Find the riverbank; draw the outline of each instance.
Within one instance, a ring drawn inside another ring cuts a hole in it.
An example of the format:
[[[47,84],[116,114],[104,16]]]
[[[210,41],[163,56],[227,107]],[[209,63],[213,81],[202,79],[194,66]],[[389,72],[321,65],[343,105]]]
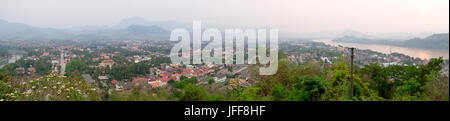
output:
[[[370,50],[380,52],[385,54],[389,54],[394,52],[404,54],[412,57],[424,59],[428,59],[442,57],[445,59],[449,59],[449,50],[432,50],[413,48],[394,46],[383,45],[373,44],[361,44],[355,43],[335,42],[331,41],[331,39],[323,39],[319,40],[313,40],[311,41],[324,43],[333,46],[353,47],[355,48],[365,50],[369,49]]]

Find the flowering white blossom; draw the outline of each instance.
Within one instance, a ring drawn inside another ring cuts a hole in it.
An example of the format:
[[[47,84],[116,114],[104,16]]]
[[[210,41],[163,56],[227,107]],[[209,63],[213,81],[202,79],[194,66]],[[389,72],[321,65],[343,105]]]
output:
[[[32,93],[32,90],[30,89],[26,91],[25,94],[28,95]]]

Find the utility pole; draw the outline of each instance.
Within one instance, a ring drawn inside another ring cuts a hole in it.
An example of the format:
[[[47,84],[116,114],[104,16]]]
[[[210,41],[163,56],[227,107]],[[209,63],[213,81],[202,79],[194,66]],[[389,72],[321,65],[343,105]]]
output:
[[[349,48],[351,52],[351,57],[350,72],[350,97],[352,101],[353,99],[353,68],[354,54],[354,49],[356,48]]]

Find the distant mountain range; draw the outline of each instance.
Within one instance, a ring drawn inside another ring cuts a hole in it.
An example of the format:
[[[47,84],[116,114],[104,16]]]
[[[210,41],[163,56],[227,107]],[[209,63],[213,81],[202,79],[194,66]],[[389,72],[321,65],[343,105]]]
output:
[[[119,29],[123,29],[128,27],[132,25],[150,26],[158,26],[162,28],[167,30],[171,30],[177,28],[192,28],[192,27],[191,23],[184,23],[172,21],[150,21],[144,18],[135,16],[136,17],[133,17],[121,20],[120,22],[113,26],[113,28]]]
[[[400,46],[417,48],[434,49],[449,49],[449,34],[447,33],[443,33],[441,34],[434,34],[424,38],[423,39],[419,38],[415,38],[407,40],[402,41],[382,40],[375,40],[366,38],[351,36],[346,36],[339,38],[334,39],[331,41],[338,42],[354,43],[367,44],[378,44],[387,45]]]
[[[304,38],[315,39],[321,39],[338,38],[346,36],[350,36],[360,38],[364,38],[374,40],[386,40],[401,41],[416,38],[423,38],[431,35],[436,33],[428,32],[412,33],[400,32],[388,33],[384,33],[373,35],[368,34],[360,32],[353,30],[346,30],[341,32],[331,31],[322,31],[313,33],[305,34],[300,34],[300,36]]]
[[[139,40],[164,40],[168,39],[170,35],[170,31],[168,30],[181,24],[173,22],[151,22],[139,17],[134,17],[127,19],[123,20],[113,27],[109,27],[105,26],[101,27],[90,26],[65,29],[41,28],[19,23],[11,23],[0,19],[0,40],[22,40],[26,41],[55,40],[65,40],[69,39],[78,40]]]
[[[23,24],[17,23],[10,23],[6,21],[2,20],[0,20],[0,40],[42,40],[58,38],[61,39],[71,36],[70,34],[65,31],[57,30],[58,29],[44,28],[39,28]]]
[[[65,29],[41,28],[19,23],[13,23],[2,20],[0,20],[0,40],[17,40],[32,41],[55,40],[94,40],[98,41],[119,40],[165,40],[169,39],[171,30],[175,28],[185,28],[191,32],[192,28],[192,23],[184,23],[172,21],[150,21],[141,17],[132,17],[130,18],[121,20],[116,24],[112,26],[88,26],[76,27]],[[284,31],[280,31],[279,36],[281,40],[291,39],[295,40],[302,39],[325,39],[343,37],[342,40],[347,41],[358,40],[358,43],[385,43],[391,41],[383,41],[386,40],[393,40],[397,41],[417,38],[423,38],[432,34],[433,33],[392,33],[382,34],[374,36],[353,30],[348,30],[343,32],[332,32],[326,31],[309,34],[302,34],[292,33]],[[218,26],[211,25],[207,27],[216,27]]]
[[[131,25],[126,28],[122,29],[103,29],[86,32],[83,32],[73,37],[73,39],[78,40],[165,40],[169,38],[170,34],[170,32],[158,26],[147,26],[135,25]]]

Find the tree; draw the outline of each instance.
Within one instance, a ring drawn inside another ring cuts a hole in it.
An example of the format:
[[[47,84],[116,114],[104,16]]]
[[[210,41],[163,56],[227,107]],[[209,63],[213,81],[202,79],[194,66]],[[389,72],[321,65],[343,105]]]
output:
[[[34,62],[33,66],[34,64],[37,73],[41,75],[45,75],[48,74],[48,73],[51,69],[52,66],[50,62],[49,64],[49,58],[45,58],[41,59],[35,62]]]
[[[172,79],[171,78],[168,82],[169,85],[173,85],[175,82],[176,81]]]
[[[316,77],[312,77],[306,76],[297,81],[297,82],[295,85],[295,90],[297,90],[296,95],[296,100],[305,101],[315,101],[319,100],[323,93],[324,95],[325,91],[325,85],[322,84],[323,80],[323,79]]]
[[[180,100],[189,101],[200,101],[205,100],[206,96],[206,92],[204,87],[202,86],[197,85],[193,84],[188,84],[184,89],[184,94],[182,96]]]
[[[335,87],[342,85],[348,80],[349,80],[350,76],[348,67],[345,62],[342,56],[340,60],[336,65],[336,69],[334,74],[333,75],[332,82],[332,86]]]
[[[100,99],[97,90],[92,90],[94,87],[94,85],[87,83],[80,79],[76,79],[71,77],[61,77],[56,74],[50,73],[50,74],[43,76],[41,80],[37,79],[30,80],[19,83],[9,83],[12,85],[6,85],[2,80],[0,83],[0,98],[5,99],[4,96],[8,100],[39,101],[59,101],[92,100],[96,100]],[[85,97],[87,94],[88,98]]]
[[[0,72],[0,80],[1,82],[5,82],[5,83],[9,81],[10,80],[10,76],[4,73]]]
[[[83,62],[80,60],[72,60],[71,62],[66,65],[66,70],[67,74],[71,74],[75,73],[79,74],[84,73],[87,69],[87,65]]]
[[[212,84],[216,81],[212,78],[208,78],[208,80],[207,78],[208,84]]]
[[[125,79],[130,80],[135,76],[134,72],[133,67],[132,67],[125,65],[114,65],[111,70],[110,77],[111,75],[112,79],[119,80],[123,80]]]
[[[192,77],[185,80],[185,81],[192,84],[196,84],[198,82],[198,78],[196,77]]]
[[[369,76],[373,81],[374,82],[373,85],[375,85],[375,90],[377,90],[379,95],[384,98],[391,98],[392,93],[392,84],[388,82],[388,74],[386,69],[382,66],[376,63],[372,63],[372,64],[367,65],[362,69],[362,73]]]
[[[449,77],[447,76],[443,76],[438,72],[434,72],[426,77],[430,81],[428,81],[425,88],[426,90],[425,95],[426,93],[427,99],[434,100],[448,101],[449,99]]]
[[[149,61],[143,61],[136,64],[133,64],[133,67],[135,71],[134,73],[140,75],[145,75],[149,73],[150,73],[149,67],[150,68],[151,68],[150,63]]]
[[[246,88],[233,88],[228,94],[231,96],[232,100],[239,101],[253,101],[260,100],[261,98],[261,96],[257,93],[261,90],[260,89],[259,87],[250,87]]]
[[[288,91],[286,87],[281,84],[278,84],[274,86],[271,91],[271,95],[273,100],[277,101],[281,101],[285,100],[288,96],[289,91]]]
[[[6,74],[4,74],[0,72],[0,100],[6,100],[6,101],[10,100],[14,100],[14,96],[15,96],[14,92],[15,90],[9,85],[6,83],[10,81],[10,76]]]
[[[426,66],[429,71],[440,71],[442,69],[442,65],[444,62],[442,57],[438,57],[440,58],[432,58],[431,60]]]
[[[417,81],[413,78],[409,79],[411,80],[404,81],[402,86],[399,87],[399,93],[403,95],[412,96],[414,96],[419,91],[420,87],[420,85],[418,81]]]
[[[9,85],[2,81],[0,81],[0,100],[2,101],[6,100],[6,101],[10,100],[14,100],[14,89]]]

